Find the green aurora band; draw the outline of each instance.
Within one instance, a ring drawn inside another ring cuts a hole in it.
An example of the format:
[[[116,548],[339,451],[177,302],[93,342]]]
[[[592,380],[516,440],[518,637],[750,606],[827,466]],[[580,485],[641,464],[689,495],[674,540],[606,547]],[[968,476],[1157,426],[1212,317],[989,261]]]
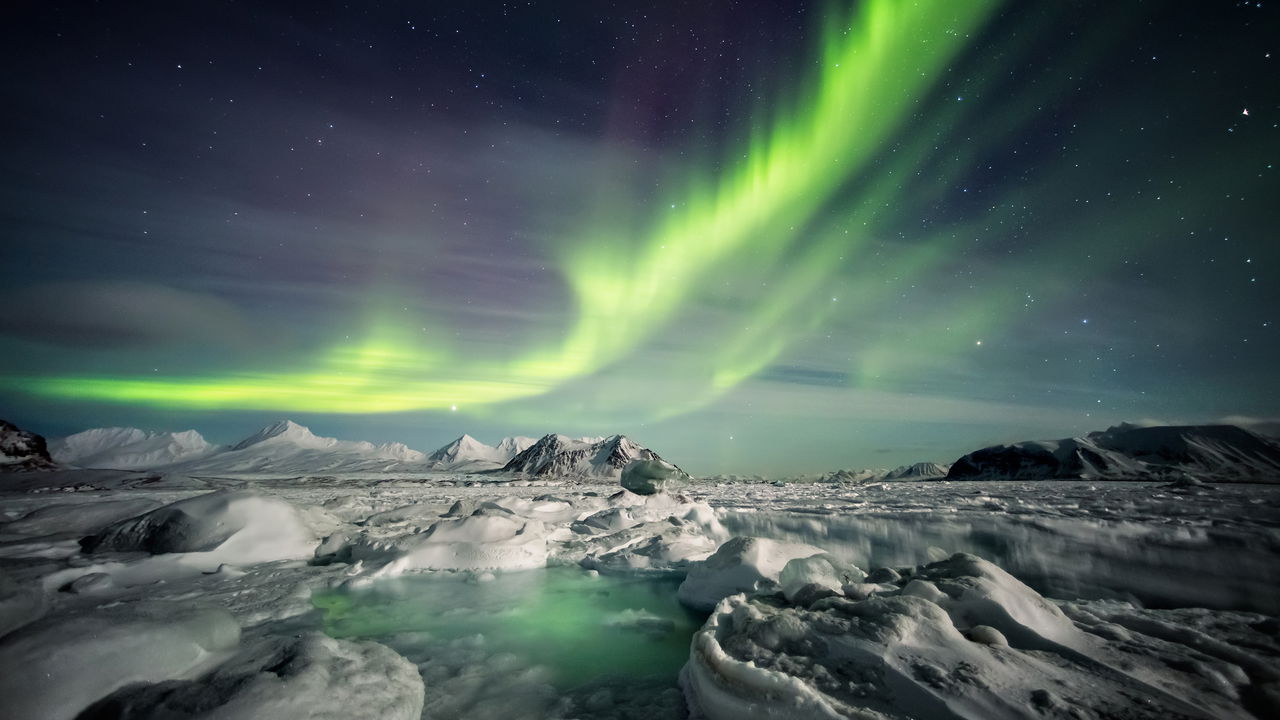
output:
[[[746,311],[747,325],[706,329],[702,352],[687,375],[700,379],[696,390],[657,413],[659,417],[695,409],[756,374],[839,314],[882,303],[894,291],[866,276],[860,284],[841,276],[874,233],[881,211],[897,202],[912,171],[938,150],[938,137],[910,137],[882,163],[888,144],[902,137],[929,94],[999,6],[996,0],[898,2],[873,0],[825,23],[819,68],[801,99],[753,134],[719,178],[690,173],[677,195],[659,207],[672,209],[633,231],[604,221],[577,234],[560,249],[561,270],[574,297],[576,316],[561,342],[505,360],[464,359],[440,344],[427,348],[421,338],[377,311],[361,342],[336,344],[310,369],[298,372],[247,371],[202,377],[100,376],[25,378],[22,387],[45,396],[183,408],[373,413],[460,408],[471,410],[541,395],[618,363],[658,333],[679,324],[696,300],[718,299]],[[961,226],[929,230],[894,260],[896,272],[908,276],[939,266],[968,232]],[[958,302],[950,324],[971,330],[1001,316],[990,308],[1008,299],[1002,295]],[[867,349],[851,367],[854,382],[871,383],[882,374],[892,354],[868,338]],[[948,162],[958,176],[965,162]],[[744,278],[763,279],[748,290]],[[989,216],[976,223],[1001,222]]]

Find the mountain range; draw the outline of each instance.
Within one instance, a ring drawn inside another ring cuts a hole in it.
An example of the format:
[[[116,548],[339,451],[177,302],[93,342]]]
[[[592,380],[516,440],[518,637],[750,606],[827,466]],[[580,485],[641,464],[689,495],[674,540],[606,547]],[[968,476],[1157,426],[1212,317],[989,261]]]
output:
[[[48,470],[57,466],[120,470],[156,470],[185,475],[269,475],[279,477],[327,474],[495,473],[525,477],[614,478],[633,460],[662,460],[658,454],[621,435],[573,438],[553,433],[540,438],[506,437],[492,447],[465,434],[428,455],[400,443],[376,444],[317,436],[305,427],[287,420],[263,428],[233,445],[211,445],[197,431],[150,432],[134,428],[101,428],[83,431],[48,443],[40,436],[0,420],[0,471]],[[950,465],[918,463],[891,470],[844,470],[792,481],[856,483],[885,480],[1178,480],[1187,477],[1212,481],[1280,482],[1280,441],[1233,425],[1169,426],[1144,427],[1124,424],[1080,437],[996,445],[969,452]],[[735,481],[737,476],[716,476],[706,481]]]
[[[658,455],[623,436],[571,438],[553,433],[538,440],[521,436],[505,437],[492,447],[465,434],[428,455],[400,443],[376,444],[318,436],[302,425],[287,420],[267,426],[231,446],[212,445],[194,430],[178,432],[151,432],[133,428],[96,428],[51,441],[48,448],[52,461],[70,467],[128,470],[156,470],[195,475],[241,474],[282,476],[316,474],[452,472],[470,473],[501,472],[540,477],[615,477],[631,459],[655,459]],[[28,433],[42,444],[44,438]],[[38,469],[36,464],[22,469]],[[17,459],[10,461],[17,468]]]
[[[1049,441],[1030,441],[988,447],[967,454],[952,464],[946,478],[950,480],[990,479],[1001,480],[1086,479],[1105,480],[1177,480],[1186,477],[1209,480],[1280,482],[1280,441],[1231,425],[1171,426],[1142,427],[1130,424],[1122,424],[1086,436]]]

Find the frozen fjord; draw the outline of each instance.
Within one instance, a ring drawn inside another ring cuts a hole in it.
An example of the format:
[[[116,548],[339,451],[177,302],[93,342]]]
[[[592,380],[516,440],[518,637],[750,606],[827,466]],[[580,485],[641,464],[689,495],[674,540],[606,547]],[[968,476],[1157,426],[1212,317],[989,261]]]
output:
[[[254,481],[170,476],[134,489],[2,496],[0,661],[19,692],[0,693],[19,715],[47,717],[378,717],[681,717],[689,708],[708,717],[856,717],[864,711],[888,716],[1027,717],[1106,713],[1119,717],[1250,717],[1275,708],[1278,633],[1275,615],[1280,487],[1255,485],[1171,486],[1148,483],[903,482],[862,484],[694,484],[678,492],[643,496],[621,491],[616,484],[509,483],[453,474],[417,480]],[[670,648],[685,644],[702,618],[674,605],[682,576],[695,575],[685,594],[762,590],[719,602],[697,634],[681,680]],[[65,487],[110,487],[111,475],[100,472],[45,479]],[[950,555],[973,551],[1001,567]],[[727,544],[736,535],[779,541]]]

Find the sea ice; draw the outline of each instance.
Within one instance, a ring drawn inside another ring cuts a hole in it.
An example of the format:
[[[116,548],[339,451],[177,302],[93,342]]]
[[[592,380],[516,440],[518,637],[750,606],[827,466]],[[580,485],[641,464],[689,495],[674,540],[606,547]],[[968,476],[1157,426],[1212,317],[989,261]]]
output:
[[[723,598],[735,593],[776,586],[783,569],[790,560],[823,554],[822,548],[798,543],[781,542],[762,538],[738,536],[727,541],[705,560],[692,565],[678,592],[681,602],[694,609],[711,610]]]
[[[1086,608],[1072,608],[1080,623],[995,565],[970,555],[961,554],[920,568],[900,580],[901,588],[858,601],[838,596],[819,598],[806,607],[738,593],[723,599],[695,638],[681,678],[692,706],[710,720],[753,718],[890,718],[935,717],[987,719],[1039,717],[1184,718],[1251,718],[1250,710],[1274,715],[1277,646],[1261,615],[1216,616],[1242,646],[1213,642],[1207,635],[1186,626],[1175,612],[1147,611],[1145,615],[1103,607],[1093,614]],[[1123,632],[1089,630],[1110,620],[1126,621]]]

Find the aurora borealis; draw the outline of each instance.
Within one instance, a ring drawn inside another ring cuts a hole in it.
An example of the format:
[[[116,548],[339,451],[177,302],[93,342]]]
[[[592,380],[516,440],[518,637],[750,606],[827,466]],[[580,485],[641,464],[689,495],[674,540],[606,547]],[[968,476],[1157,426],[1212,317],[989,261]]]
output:
[[[1279,100],[1270,46],[1280,23],[1267,5],[880,1],[852,3],[538,4],[461,8],[228,5],[33,6],[20,11],[4,51],[15,80],[5,156],[0,398],[9,415],[51,435],[100,424],[199,428],[214,439],[273,418],[294,417],[327,434],[433,447],[459,434],[627,433],[698,472],[779,472],[942,459],[987,442],[1079,433],[1124,420],[1208,421],[1227,416],[1278,416],[1274,210]]]

